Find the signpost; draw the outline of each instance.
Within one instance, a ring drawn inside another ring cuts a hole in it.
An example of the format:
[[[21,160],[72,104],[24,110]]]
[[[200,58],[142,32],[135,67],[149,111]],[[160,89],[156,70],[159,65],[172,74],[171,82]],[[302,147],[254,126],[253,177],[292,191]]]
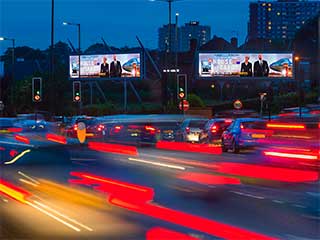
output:
[[[188,110],[189,110],[189,106],[190,108],[189,103],[188,101],[184,99],[183,101],[180,101],[179,105],[179,109],[184,112]]]
[[[2,116],[2,112],[4,109],[4,104],[1,100],[0,103],[0,116]]]

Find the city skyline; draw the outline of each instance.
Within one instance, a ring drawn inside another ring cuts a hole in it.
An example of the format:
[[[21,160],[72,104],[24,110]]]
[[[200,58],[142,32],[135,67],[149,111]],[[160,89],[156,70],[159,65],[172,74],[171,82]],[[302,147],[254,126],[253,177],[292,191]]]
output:
[[[67,0],[69,1],[55,0],[55,42],[61,41],[67,42],[68,37],[74,45],[77,46],[77,29],[73,27],[61,25],[63,21],[73,22],[81,24],[81,46],[82,50],[97,42],[101,42],[101,36],[105,39],[109,45],[119,47],[127,46],[132,47],[139,46],[134,36],[138,35],[146,47],[156,49],[158,44],[158,28],[168,23],[168,4],[164,2],[153,2],[146,0],[136,0],[130,1],[126,0],[114,1],[116,0],[105,1],[99,0],[91,1],[81,0],[83,1]],[[211,36],[217,35],[228,40],[234,36],[238,36],[240,44],[243,43],[247,34],[247,26],[250,0],[243,0],[237,1],[236,7],[233,0],[224,1],[220,0],[211,1],[207,0],[196,1],[192,0],[175,1],[172,6],[172,22],[174,22],[174,14],[179,11],[179,25],[181,26],[190,21],[200,21],[203,25],[208,25],[212,28]],[[29,46],[34,48],[45,49],[50,45],[51,19],[51,0],[34,0],[26,2],[19,0],[5,0],[0,3],[1,23],[0,36],[16,38],[16,46]],[[2,42],[0,46],[1,55],[8,47],[11,47],[10,42]],[[144,21],[144,19],[152,19],[152,21]],[[154,14],[155,11],[162,14]],[[22,21],[25,25],[20,25]],[[208,7],[203,8],[204,4]],[[131,10],[134,7],[136,11]],[[225,14],[227,10],[229,14]],[[105,7],[100,7],[105,4]]]

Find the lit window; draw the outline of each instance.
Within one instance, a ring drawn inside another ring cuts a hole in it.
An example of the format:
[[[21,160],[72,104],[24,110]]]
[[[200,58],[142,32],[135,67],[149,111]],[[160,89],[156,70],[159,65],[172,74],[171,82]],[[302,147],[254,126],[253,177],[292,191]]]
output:
[[[268,28],[270,31],[272,29],[270,25]]]
[[[277,15],[280,16],[280,12],[277,12]]]
[[[271,4],[271,3],[269,3],[268,5],[270,8]]]
[[[268,8],[269,13],[272,9],[270,8]]]
[[[273,23],[270,21],[267,23],[270,25]]]
[[[263,3],[262,6],[266,6],[266,3]]]

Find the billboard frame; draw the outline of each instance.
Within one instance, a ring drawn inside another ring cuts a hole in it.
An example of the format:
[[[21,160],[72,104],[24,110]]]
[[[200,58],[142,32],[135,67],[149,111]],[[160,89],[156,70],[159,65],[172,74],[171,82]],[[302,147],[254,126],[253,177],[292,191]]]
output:
[[[252,80],[272,81],[276,80],[287,81],[293,81],[295,80],[296,70],[296,63],[294,60],[295,55],[294,51],[275,51],[269,50],[265,51],[249,50],[240,50],[242,51],[236,50],[225,50],[221,51],[217,50],[207,50],[209,51],[199,50],[201,51],[196,51],[196,62],[195,66],[196,68],[195,75],[195,79],[198,80],[210,81],[215,80],[227,81]],[[204,54],[219,54],[224,53],[253,54],[260,54],[258,53],[265,54],[292,54],[292,61],[294,68],[293,72],[292,73],[292,77],[253,77],[255,76],[250,77],[242,76],[244,77],[234,76],[216,76],[204,77],[200,76],[199,69],[200,59],[199,57],[201,53]]]
[[[81,79],[81,76],[73,78],[70,75],[70,57],[73,56],[79,56],[79,54],[71,54],[68,57],[68,80],[75,81],[75,80],[84,82],[103,81],[124,81],[122,80],[131,81],[138,81],[143,79],[145,74],[145,61],[143,52],[141,49],[138,51],[119,52],[105,53],[83,54],[80,54],[80,59],[82,57],[81,56],[96,55],[111,55],[130,54],[139,54],[140,56],[140,77],[108,77],[110,78],[104,77],[82,77]],[[81,67],[80,69],[80,76],[81,74]],[[81,65],[81,60],[80,63]]]

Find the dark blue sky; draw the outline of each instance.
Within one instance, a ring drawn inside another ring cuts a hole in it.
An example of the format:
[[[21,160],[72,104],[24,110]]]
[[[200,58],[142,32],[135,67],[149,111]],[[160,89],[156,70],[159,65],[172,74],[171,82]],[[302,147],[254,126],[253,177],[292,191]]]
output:
[[[77,46],[77,29],[74,27],[61,25],[63,21],[81,23],[82,50],[86,48],[90,45],[97,42],[101,42],[102,35],[109,45],[120,47],[127,45],[130,46],[138,46],[135,37],[137,34],[147,47],[156,48],[158,39],[157,33],[158,27],[168,22],[168,4],[164,2],[151,2],[148,0],[55,0],[55,42],[60,41],[67,41],[67,37]],[[15,38],[18,46],[26,45],[36,48],[44,49],[48,47],[50,43],[51,0],[0,0],[0,36],[12,37]],[[235,35],[234,31],[238,32],[240,44],[244,41],[247,32],[248,12],[248,5],[251,0],[181,0],[173,3],[172,15],[174,20],[175,11],[180,13],[179,25],[183,24],[192,20],[198,20],[202,24],[211,26],[212,35],[217,35],[225,38],[229,40],[231,36]],[[0,53],[10,46],[11,42],[0,42]]]

